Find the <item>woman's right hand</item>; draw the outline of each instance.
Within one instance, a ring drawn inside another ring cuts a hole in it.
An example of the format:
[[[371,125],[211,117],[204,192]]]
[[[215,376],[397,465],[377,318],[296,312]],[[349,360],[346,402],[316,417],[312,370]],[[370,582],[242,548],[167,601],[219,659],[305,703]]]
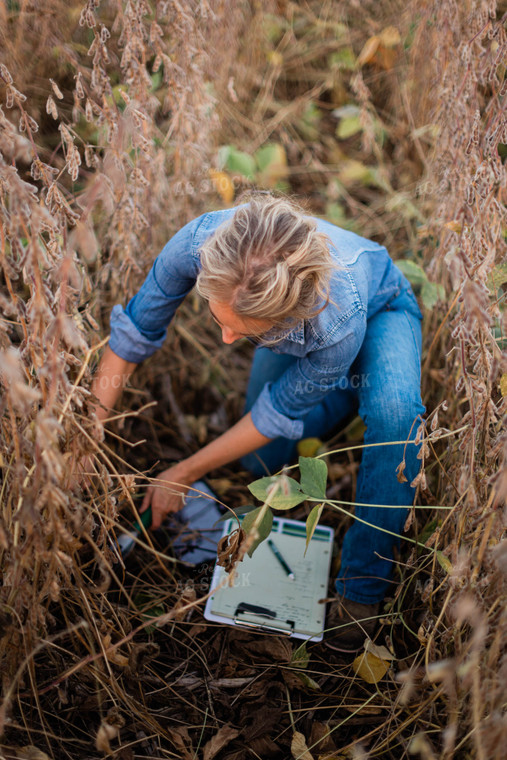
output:
[[[149,487],[143,501],[140,512],[145,512],[151,505],[152,513],[152,521],[151,528],[155,530],[160,527],[167,514],[179,511],[184,505],[184,497],[189,488],[196,478],[191,476],[185,467],[183,461],[161,472]]]

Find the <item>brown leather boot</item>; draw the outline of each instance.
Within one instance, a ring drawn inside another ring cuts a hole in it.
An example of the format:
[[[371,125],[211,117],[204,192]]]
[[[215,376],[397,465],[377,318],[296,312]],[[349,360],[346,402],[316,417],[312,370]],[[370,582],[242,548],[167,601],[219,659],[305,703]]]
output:
[[[330,603],[330,608],[326,620],[326,629],[332,629],[325,632],[324,644],[329,648],[339,652],[352,653],[363,649],[365,639],[372,638],[377,626],[380,606],[380,602],[373,604],[362,604],[339,596]]]

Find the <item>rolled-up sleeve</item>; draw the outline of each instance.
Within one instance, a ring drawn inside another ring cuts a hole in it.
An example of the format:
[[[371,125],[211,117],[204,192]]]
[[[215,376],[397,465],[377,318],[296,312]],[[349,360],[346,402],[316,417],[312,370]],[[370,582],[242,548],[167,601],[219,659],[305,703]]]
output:
[[[251,409],[252,421],[257,430],[269,438],[283,437],[296,440],[302,437],[305,417],[329,392],[339,387],[358,353],[364,338],[366,327],[366,315],[361,310],[352,318],[348,330],[336,344],[312,352],[296,361],[275,381],[266,383]]]
[[[193,235],[203,217],[198,217],[180,229],[168,242],[157,258],[140,289],[124,308],[118,304],[113,307],[110,318],[110,335],[109,346],[114,353],[127,361],[139,363],[153,354],[164,342],[169,324],[178,306],[194,286],[199,269],[198,259],[192,256]]]

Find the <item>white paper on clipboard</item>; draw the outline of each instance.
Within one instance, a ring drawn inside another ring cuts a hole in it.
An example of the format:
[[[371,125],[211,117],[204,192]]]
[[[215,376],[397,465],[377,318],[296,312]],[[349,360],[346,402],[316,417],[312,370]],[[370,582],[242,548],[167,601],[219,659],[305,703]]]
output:
[[[255,550],[252,557],[245,555],[244,560],[237,565],[234,585],[218,589],[207,601],[204,616],[207,620],[230,625],[239,625],[317,642],[322,640],[325,620],[325,604],[318,601],[326,596],[334,534],[332,529],[318,524],[305,556],[306,536],[306,526],[304,522],[274,517],[270,538],[295,577],[293,581],[265,539]],[[223,567],[215,565],[211,588],[215,589],[228,576]],[[226,520],[223,536],[227,534],[237,525],[236,520]]]

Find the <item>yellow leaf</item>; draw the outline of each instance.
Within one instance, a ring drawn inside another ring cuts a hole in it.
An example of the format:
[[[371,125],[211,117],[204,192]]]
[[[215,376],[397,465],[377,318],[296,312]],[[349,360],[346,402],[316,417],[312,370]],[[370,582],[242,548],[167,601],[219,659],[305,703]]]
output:
[[[352,666],[355,673],[368,683],[372,684],[380,681],[389,669],[390,663],[378,657],[370,652],[365,652],[359,655],[353,662]]]
[[[283,62],[283,55],[278,51],[271,51],[267,54],[267,58],[270,63],[274,66],[282,66]]]
[[[357,60],[357,64],[360,66],[373,60],[376,52],[377,52],[380,42],[380,36],[375,35],[370,38],[366,42],[361,51]]]
[[[291,751],[294,759],[301,760],[313,760],[313,757],[309,751],[306,742],[304,735],[301,733],[296,731],[293,736],[291,744]]]
[[[364,184],[368,184],[372,177],[370,168],[358,160],[350,159],[342,162],[340,169],[338,173],[338,178],[346,187],[357,182]]]
[[[325,450],[323,442],[319,438],[311,437],[300,440],[297,445],[297,450],[299,455],[305,457],[312,457],[319,453],[321,453]]]
[[[396,27],[392,26],[388,26],[382,30],[379,36],[381,44],[389,48],[393,47],[400,43],[401,39],[399,31]]]
[[[226,172],[210,169],[209,173],[216,190],[225,203],[231,203],[234,197],[234,185],[230,177]]]
[[[461,233],[462,229],[462,223],[458,220],[453,220],[444,224],[444,227],[456,233]]]
[[[506,397],[507,395],[507,373],[503,373],[500,379],[500,390],[502,397]]]

